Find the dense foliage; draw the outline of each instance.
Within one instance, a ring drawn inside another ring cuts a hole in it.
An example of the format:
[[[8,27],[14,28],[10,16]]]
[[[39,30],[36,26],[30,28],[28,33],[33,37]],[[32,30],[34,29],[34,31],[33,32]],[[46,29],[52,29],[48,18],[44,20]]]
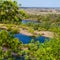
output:
[[[21,21],[22,19],[22,13],[24,12],[20,13],[20,12],[16,1],[11,2],[13,1],[4,1],[6,0],[0,2],[0,23],[14,23],[15,22],[16,23]]]
[[[22,42],[20,42],[17,38],[13,38],[15,37],[10,33],[4,30],[3,29],[0,33],[0,58],[1,60],[5,59],[9,60],[10,59],[15,60],[17,58],[14,57],[16,53],[16,57],[17,56],[21,57],[19,58],[20,60],[22,55],[23,56],[25,57],[25,60],[59,60],[60,58],[60,40],[56,38],[54,39],[49,40],[51,41],[46,41],[43,43],[39,43],[37,40],[36,43],[33,39],[29,44],[22,44]],[[14,53],[14,54],[13,55],[13,53]],[[15,59],[13,59],[13,58],[14,58]]]

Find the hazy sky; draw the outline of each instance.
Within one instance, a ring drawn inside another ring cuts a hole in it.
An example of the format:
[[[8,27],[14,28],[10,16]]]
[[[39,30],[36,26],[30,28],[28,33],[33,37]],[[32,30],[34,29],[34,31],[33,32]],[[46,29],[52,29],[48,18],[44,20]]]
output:
[[[18,2],[18,3],[22,4],[23,7],[60,7],[60,0],[17,0]]]

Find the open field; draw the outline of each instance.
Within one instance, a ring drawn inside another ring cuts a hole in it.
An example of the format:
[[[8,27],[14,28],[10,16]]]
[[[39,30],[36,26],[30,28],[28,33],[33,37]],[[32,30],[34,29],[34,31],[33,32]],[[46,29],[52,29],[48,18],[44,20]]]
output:
[[[60,14],[60,8],[49,8],[45,7],[47,8],[43,8],[37,7],[39,8],[33,7],[23,7],[19,9],[22,9],[26,12],[31,15],[31,14],[34,15],[39,15],[42,14],[40,15],[47,14]]]

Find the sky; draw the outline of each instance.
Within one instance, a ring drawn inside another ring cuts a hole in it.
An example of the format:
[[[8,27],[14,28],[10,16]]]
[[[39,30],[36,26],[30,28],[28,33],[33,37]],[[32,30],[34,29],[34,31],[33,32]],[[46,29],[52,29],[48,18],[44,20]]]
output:
[[[21,4],[22,7],[60,7],[60,0],[17,0],[18,3]]]

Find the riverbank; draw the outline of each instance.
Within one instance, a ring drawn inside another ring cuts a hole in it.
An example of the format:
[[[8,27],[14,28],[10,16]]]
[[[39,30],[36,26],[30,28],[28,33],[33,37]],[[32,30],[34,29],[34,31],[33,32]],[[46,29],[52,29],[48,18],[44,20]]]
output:
[[[22,27],[14,25],[15,26],[11,26],[11,29],[13,29],[17,27],[19,29],[18,32],[25,35],[30,36],[37,35],[41,35],[46,37],[53,38],[54,37],[54,33],[50,31],[42,31],[34,30],[34,33],[31,33],[27,30],[29,29],[23,29]],[[7,30],[8,28],[6,24],[0,24],[0,29],[3,29]],[[29,27],[28,26],[28,28],[29,28]]]

